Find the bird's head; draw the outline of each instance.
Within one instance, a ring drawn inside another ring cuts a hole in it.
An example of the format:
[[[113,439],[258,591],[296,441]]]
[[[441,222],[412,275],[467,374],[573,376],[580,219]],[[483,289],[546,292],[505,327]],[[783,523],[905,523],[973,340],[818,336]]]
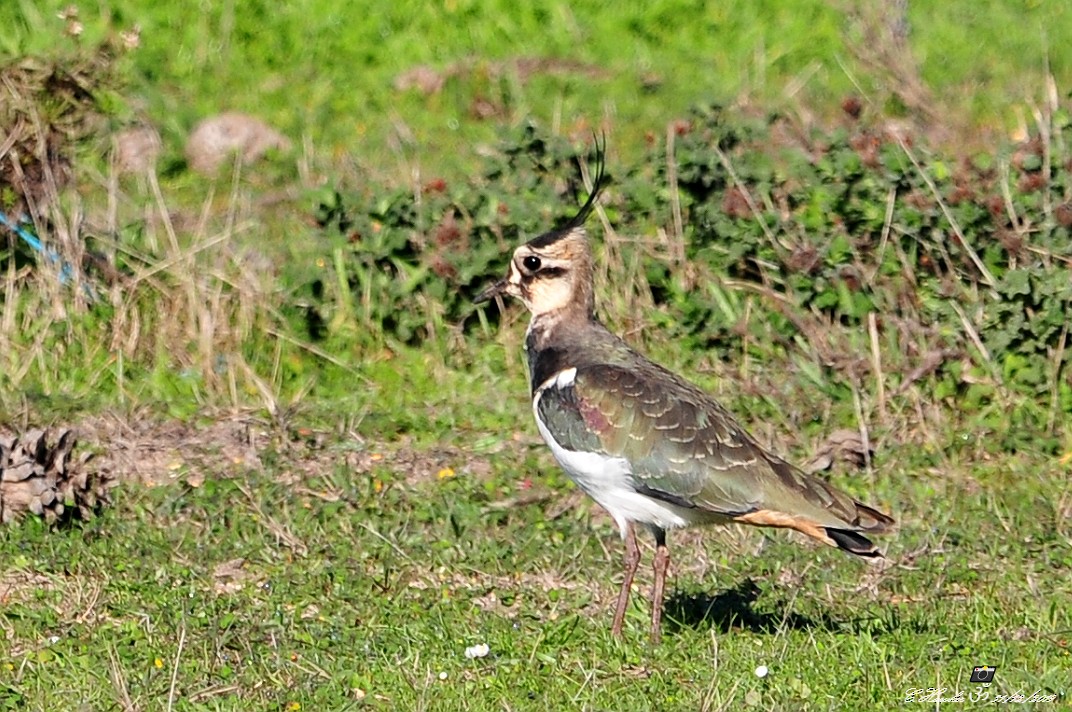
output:
[[[507,275],[478,294],[474,300],[478,304],[504,294],[520,299],[534,317],[562,310],[583,309],[589,316],[594,312],[593,279],[593,258],[584,225],[606,183],[604,164],[604,149],[596,144],[597,172],[589,198],[576,215],[564,224],[520,246],[514,251]]]

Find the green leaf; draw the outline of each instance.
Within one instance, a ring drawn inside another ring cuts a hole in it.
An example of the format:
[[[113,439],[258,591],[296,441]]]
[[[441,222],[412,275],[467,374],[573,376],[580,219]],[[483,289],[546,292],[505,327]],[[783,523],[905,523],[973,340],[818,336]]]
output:
[[[1010,297],[1019,296],[1031,296],[1031,275],[1029,271],[1024,269],[1014,269],[1006,272],[999,286],[999,291],[1005,295]]]

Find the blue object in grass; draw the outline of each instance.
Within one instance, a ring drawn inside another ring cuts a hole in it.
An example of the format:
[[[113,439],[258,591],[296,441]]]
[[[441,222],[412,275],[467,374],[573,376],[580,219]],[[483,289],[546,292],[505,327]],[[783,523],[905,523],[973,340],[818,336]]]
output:
[[[4,212],[0,211],[0,224],[10,229],[32,249],[41,254],[51,263],[60,263],[59,279],[61,284],[65,284],[71,279],[73,272],[71,265],[64,260],[54,249],[45,246],[38,237],[23,227],[16,221],[12,221]]]

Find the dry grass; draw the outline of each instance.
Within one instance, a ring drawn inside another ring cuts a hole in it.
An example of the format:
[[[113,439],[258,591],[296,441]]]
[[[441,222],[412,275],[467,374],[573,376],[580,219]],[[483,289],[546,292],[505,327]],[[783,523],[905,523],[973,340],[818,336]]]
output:
[[[271,349],[271,339],[262,335],[280,329],[280,317],[272,312],[273,287],[245,262],[236,244],[239,235],[253,231],[254,221],[237,221],[212,230],[208,224],[189,234],[177,235],[166,206],[158,193],[157,220],[146,225],[147,238],[163,245],[160,256],[150,255],[121,242],[119,237],[95,240],[98,246],[123,256],[123,266],[110,265],[117,277],[108,284],[97,273],[74,269],[72,279],[62,280],[57,270],[16,269],[11,261],[4,277],[5,298],[0,316],[0,345],[10,362],[7,388],[18,389],[30,373],[46,387],[59,385],[64,379],[57,349],[80,348],[87,356],[104,347],[108,356],[93,358],[101,369],[87,374],[80,386],[85,389],[115,388],[121,401],[127,400],[126,371],[132,365],[175,372],[193,370],[209,394],[229,394],[234,406],[247,401],[244,389],[262,367],[252,368],[243,355],[255,339]],[[46,245],[57,245],[66,265],[86,265],[86,230],[81,205],[68,203],[57,193],[35,222],[35,232]],[[271,382],[271,374],[266,372],[259,382]],[[275,391],[268,391],[266,398],[275,398]]]
[[[0,348],[4,361],[0,398],[10,419],[30,406],[19,395],[33,390],[51,397],[108,393],[104,400],[132,406],[144,401],[146,374],[156,374],[156,391],[174,380],[199,407],[258,405],[276,415],[302,396],[306,386],[300,383],[282,397],[282,360],[297,348],[331,358],[295,337],[281,312],[274,264],[255,249],[256,234],[263,230],[264,212],[239,164],[219,197],[214,183],[202,191],[200,208],[165,193],[154,160],[132,167],[121,141],[108,141],[108,120],[99,101],[119,84],[121,50],[108,39],[98,49],[83,49],[76,43],[56,60],[23,59],[0,67],[0,92],[5,97],[0,112],[0,205],[7,228],[0,228],[9,249],[0,264]],[[71,165],[74,158],[99,145],[111,145],[108,161],[81,160],[77,184]]]

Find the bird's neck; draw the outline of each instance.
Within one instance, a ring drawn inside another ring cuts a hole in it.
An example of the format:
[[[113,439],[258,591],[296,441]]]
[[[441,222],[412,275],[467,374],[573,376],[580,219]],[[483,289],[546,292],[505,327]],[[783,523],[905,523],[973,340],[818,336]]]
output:
[[[615,339],[587,308],[575,304],[571,307],[533,315],[526,333],[525,347],[533,392],[548,379],[563,369],[582,365],[578,359],[584,358],[584,354],[592,352],[587,347],[599,345],[608,338]]]
[[[605,330],[595,315],[594,301],[589,298],[582,298],[584,294],[575,294],[575,298],[558,308],[545,311],[533,312],[526,334],[525,349],[531,353],[567,343],[575,343],[586,340],[593,330]]]

